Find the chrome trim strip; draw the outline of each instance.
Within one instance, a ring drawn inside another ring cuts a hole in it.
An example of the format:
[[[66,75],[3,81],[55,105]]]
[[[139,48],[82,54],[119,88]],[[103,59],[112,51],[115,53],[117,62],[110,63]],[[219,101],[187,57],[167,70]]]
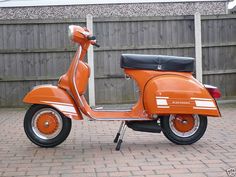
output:
[[[76,64],[74,71],[73,78],[73,83],[77,96],[79,99],[80,104],[84,107],[84,105],[79,95],[79,94],[78,90],[76,86],[76,82],[75,77],[77,73],[77,69],[78,65],[79,61],[78,63],[82,50],[81,45],[79,48],[79,54],[77,59]]]
[[[201,98],[193,98],[193,97],[189,99],[194,100],[204,100],[213,101],[213,99]]]
[[[207,88],[216,89],[217,87],[211,85],[205,84],[204,83],[204,87]]]
[[[69,106],[73,106],[74,108],[74,105],[69,103],[58,102],[44,101],[40,101],[42,102],[52,104],[62,105]]]
[[[93,120],[97,121],[95,120],[100,121],[132,121],[141,120],[139,121],[146,120],[153,120],[151,119],[137,118],[132,118],[134,119],[130,118],[96,118]]]
[[[157,106],[157,108],[170,108],[170,106]]]
[[[217,108],[204,107],[193,107],[194,109],[198,109],[211,110],[217,110]]]
[[[77,69],[80,57],[82,50],[81,46],[79,46],[79,54],[77,59],[76,64],[74,71],[73,78],[73,84],[75,88],[77,96],[79,100],[80,105],[79,106],[81,105],[85,110],[85,107],[80,97],[78,90],[76,86],[76,82],[75,78],[77,73]],[[86,113],[92,118],[91,114],[88,112]]]
[[[76,113],[74,113],[63,111],[62,112],[67,115],[78,116],[78,114]]]
[[[125,110],[113,110],[99,109],[92,109],[93,111],[98,112],[131,112],[132,110],[131,109]]]
[[[156,96],[156,98],[161,99],[168,99],[170,97],[166,97]]]

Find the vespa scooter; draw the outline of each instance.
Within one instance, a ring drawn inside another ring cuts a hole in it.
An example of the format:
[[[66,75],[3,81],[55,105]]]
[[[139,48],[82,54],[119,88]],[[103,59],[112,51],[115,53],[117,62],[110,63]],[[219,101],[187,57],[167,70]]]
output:
[[[182,145],[186,145],[194,143],[202,137],[207,127],[207,116],[220,117],[221,115],[215,100],[221,96],[219,89],[216,87],[202,84],[192,76],[194,64],[194,58],[156,55],[121,54],[120,65],[124,70],[126,76],[135,80],[139,89],[139,98],[137,102],[131,109],[123,110],[116,110],[92,109],[88,104],[84,96],[87,87],[90,70],[88,64],[83,61],[89,46],[92,45],[99,47],[94,36],[90,33],[88,29],[79,26],[71,25],[69,28],[69,36],[71,40],[78,44],[78,49],[67,72],[59,79],[57,86],[49,85],[42,85],[34,87],[24,98],[24,102],[32,105],[26,113],[24,120],[24,130],[29,139],[35,144],[42,147],[53,147],[58,145],[64,141],[70,133],[71,127],[71,119],[82,120],[86,116],[89,120],[93,121],[97,120],[102,121],[121,121],[120,127],[113,142],[117,143],[116,150],[120,149],[126,127],[128,127],[136,131],[159,133],[162,131],[167,138],[174,143]]]

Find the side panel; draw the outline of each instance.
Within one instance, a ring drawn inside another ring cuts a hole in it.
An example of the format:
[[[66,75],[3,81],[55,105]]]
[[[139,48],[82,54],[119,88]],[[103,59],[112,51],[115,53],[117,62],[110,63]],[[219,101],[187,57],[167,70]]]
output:
[[[76,85],[78,89],[78,91],[80,95],[85,94],[85,93],[87,89],[88,81],[90,73],[90,71],[88,65],[81,61],[79,61],[76,77],[75,76],[76,81]]]
[[[215,101],[202,84],[198,82],[195,78],[169,74],[155,77],[150,80],[146,85],[144,91],[144,107],[148,114],[160,114],[158,115],[165,114],[196,114],[212,116],[220,116],[220,113],[218,109],[217,105]]]
[[[57,109],[61,112],[66,116],[70,118],[76,119],[80,119],[79,120],[83,119],[81,114],[70,95],[64,90],[56,86],[48,85],[42,85],[34,88],[24,97],[23,102],[33,104],[45,104],[53,107]]]

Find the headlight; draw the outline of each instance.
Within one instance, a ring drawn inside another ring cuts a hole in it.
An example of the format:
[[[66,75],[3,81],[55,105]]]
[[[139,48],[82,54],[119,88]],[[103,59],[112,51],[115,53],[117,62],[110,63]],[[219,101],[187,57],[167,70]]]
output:
[[[68,31],[68,35],[70,40],[74,39],[73,38],[74,33],[74,29],[75,25],[70,25]]]

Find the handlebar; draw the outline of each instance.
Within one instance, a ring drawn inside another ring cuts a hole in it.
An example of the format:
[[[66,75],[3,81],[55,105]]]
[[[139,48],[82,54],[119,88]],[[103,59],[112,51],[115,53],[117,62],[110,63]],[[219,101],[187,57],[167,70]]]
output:
[[[95,43],[93,45],[99,48],[101,46],[99,44]]]
[[[96,37],[94,36],[87,36],[87,39],[93,41],[92,43],[91,41],[91,44],[97,47],[100,47],[100,45],[96,43]]]
[[[96,37],[94,36],[87,36],[87,39],[90,40],[96,40]]]

